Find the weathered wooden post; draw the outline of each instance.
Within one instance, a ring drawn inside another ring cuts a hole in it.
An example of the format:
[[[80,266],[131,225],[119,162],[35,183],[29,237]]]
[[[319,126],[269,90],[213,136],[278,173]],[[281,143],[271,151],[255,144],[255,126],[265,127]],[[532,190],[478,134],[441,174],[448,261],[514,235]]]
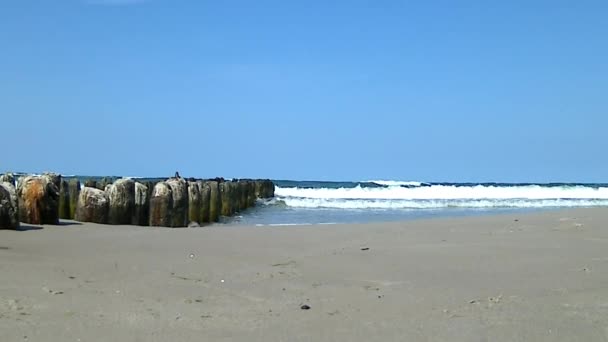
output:
[[[69,219],[74,219],[75,217],[76,210],[80,192],[81,185],[78,179],[75,178],[70,180],[68,184],[69,202]]]
[[[171,178],[165,182],[171,187],[173,198],[173,206],[172,223],[171,227],[188,227],[188,214],[189,210],[188,191],[188,183],[182,178]]]
[[[152,226],[171,227],[173,220],[172,216],[173,212],[173,197],[171,188],[166,182],[160,182],[155,185],[150,202],[150,212],[149,225]]]
[[[221,209],[221,202],[219,184],[217,181],[207,181],[206,183],[209,187],[209,222],[218,222],[220,217]]]
[[[19,185],[17,191],[20,220],[23,222],[33,224],[59,224],[59,190],[52,178],[44,175],[42,176],[28,176],[19,181]]]
[[[208,183],[201,181],[197,181],[200,191],[201,202],[200,209],[200,215],[201,223],[206,223],[211,222],[210,217],[210,195],[211,189]]]
[[[59,192],[59,219],[72,219],[70,212],[70,202],[69,185],[68,180],[62,179],[60,183]]]
[[[194,181],[188,181],[188,197],[189,203],[188,212],[188,219],[189,223],[195,222],[199,224],[203,223],[202,222],[201,215],[201,207],[202,203],[201,199],[200,186],[198,182]]]
[[[109,205],[108,224],[121,225],[131,224],[133,220],[135,205],[135,181],[131,179],[117,179],[114,183],[110,184],[107,193],[109,200]]]
[[[18,229],[20,225],[19,218],[19,214],[18,201],[15,187],[12,183],[5,181],[0,183],[0,229]],[[7,180],[5,177],[3,180]]]
[[[150,200],[148,187],[142,183],[136,182],[135,185],[134,211],[133,214],[132,224],[141,226],[145,226],[149,225],[149,210]]]
[[[75,220],[83,222],[89,222],[103,224],[108,224],[109,204],[109,198],[105,192],[96,188],[84,187],[81,191],[78,200],[75,216]]]

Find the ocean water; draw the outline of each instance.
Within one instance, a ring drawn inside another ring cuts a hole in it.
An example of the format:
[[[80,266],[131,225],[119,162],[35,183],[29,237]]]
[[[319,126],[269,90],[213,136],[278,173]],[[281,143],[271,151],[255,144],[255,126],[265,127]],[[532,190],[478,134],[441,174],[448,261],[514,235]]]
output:
[[[327,182],[275,180],[275,198],[267,201],[258,201],[260,205],[226,221],[235,224],[258,225],[329,224],[348,223],[385,222],[423,218],[467,216],[507,213],[514,213],[577,207],[608,207],[608,184],[560,183],[539,184],[527,183],[433,183],[406,181],[374,180],[359,182]]]

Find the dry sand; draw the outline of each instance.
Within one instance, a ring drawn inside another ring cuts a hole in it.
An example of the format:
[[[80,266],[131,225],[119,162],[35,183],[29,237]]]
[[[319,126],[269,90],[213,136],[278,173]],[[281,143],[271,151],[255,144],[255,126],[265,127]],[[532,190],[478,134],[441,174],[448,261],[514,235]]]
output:
[[[181,229],[75,224],[22,231],[0,231],[0,341],[420,341],[608,341],[608,209],[583,209],[557,212],[373,224],[289,227],[244,227],[214,226],[205,228]]]

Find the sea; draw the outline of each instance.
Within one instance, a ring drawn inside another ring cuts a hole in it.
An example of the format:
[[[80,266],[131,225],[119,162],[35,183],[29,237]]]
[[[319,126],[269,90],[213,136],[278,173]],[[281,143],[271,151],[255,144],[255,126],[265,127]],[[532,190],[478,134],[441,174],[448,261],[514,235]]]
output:
[[[464,183],[376,180],[353,182],[328,182],[306,181],[275,180],[275,199],[260,201],[258,206],[228,220],[228,223],[261,226],[318,225],[323,224],[386,222],[426,218],[471,216],[553,210],[578,207],[608,207],[608,184],[572,183]]]

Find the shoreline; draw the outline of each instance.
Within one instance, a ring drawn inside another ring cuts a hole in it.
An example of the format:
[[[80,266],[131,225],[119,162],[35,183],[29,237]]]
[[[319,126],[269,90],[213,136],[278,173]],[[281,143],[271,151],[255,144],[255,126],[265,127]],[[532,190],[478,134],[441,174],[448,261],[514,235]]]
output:
[[[417,215],[412,215],[408,216],[402,215],[402,210],[394,210],[394,212],[401,215],[388,219],[359,221],[309,222],[283,222],[261,223],[250,220],[249,214],[248,210],[267,210],[259,207],[251,208],[237,216],[231,217],[225,217],[226,221],[221,221],[213,224],[230,226],[249,227],[270,227],[274,226],[278,227],[330,225],[355,225],[378,224],[405,223],[403,222],[445,219],[450,220],[462,218],[489,217],[509,215],[515,216],[520,215],[549,213],[562,211],[595,209],[602,210],[608,210],[608,206],[604,207],[599,206],[591,207],[554,207],[532,208],[497,208],[493,209],[453,208],[453,212],[449,209],[415,209],[408,213]],[[370,209],[369,212],[361,211],[357,211],[357,216],[364,217],[368,217],[370,213],[386,213],[386,210],[376,210]],[[331,209],[338,213],[343,210]],[[204,228],[209,226],[201,226]]]
[[[277,227],[261,227],[219,224],[193,229],[68,223],[24,231],[0,230],[0,268],[4,280],[0,286],[0,329],[7,340],[50,341],[78,340],[87,341],[123,340],[236,341],[345,341],[396,340],[463,341],[480,340],[503,341],[592,341],[608,339],[608,208],[575,209],[472,217],[422,219],[397,222]]]
[[[248,229],[264,227],[284,227],[301,228],[313,226],[339,226],[384,225],[403,224],[415,221],[419,222],[421,221],[452,220],[475,218],[498,218],[507,216],[512,217],[516,217],[528,215],[539,215],[560,212],[566,212],[584,210],[604,210],[608,211],[608,207],[541,208],[510,208],[504,211],[493,209],[482,209],[478,211],[469,209],[463,211],[464,213],[453,215],[442,213],[435,216],[414,216],[402,219],[354,222],[332,222],[310,223],[278,223],[258,224],[242,223],[237,221],[247,215],[249,210],[255,210],[259,207],[252,207],[243,212],[237,213],[236,216],[220,216],[219,222],[211,222],[198,226],[169,227],[161,226],[147,226],[127,224],[102,224],[91,222],[78,221],[71,219],[60,219],[58,225],[45,224],[39,225],[20,222],[20,226],[25,226],[25,230],[38,229],[44,229],[45,227],[62,226],[89,225],[97,227],[116,226],[126,228],[142,228],[145,230],[151,228],[172,230],[191,229],[225,228],[230,229],[239,228]],[[423,211],[426,209],[416,209]]]

